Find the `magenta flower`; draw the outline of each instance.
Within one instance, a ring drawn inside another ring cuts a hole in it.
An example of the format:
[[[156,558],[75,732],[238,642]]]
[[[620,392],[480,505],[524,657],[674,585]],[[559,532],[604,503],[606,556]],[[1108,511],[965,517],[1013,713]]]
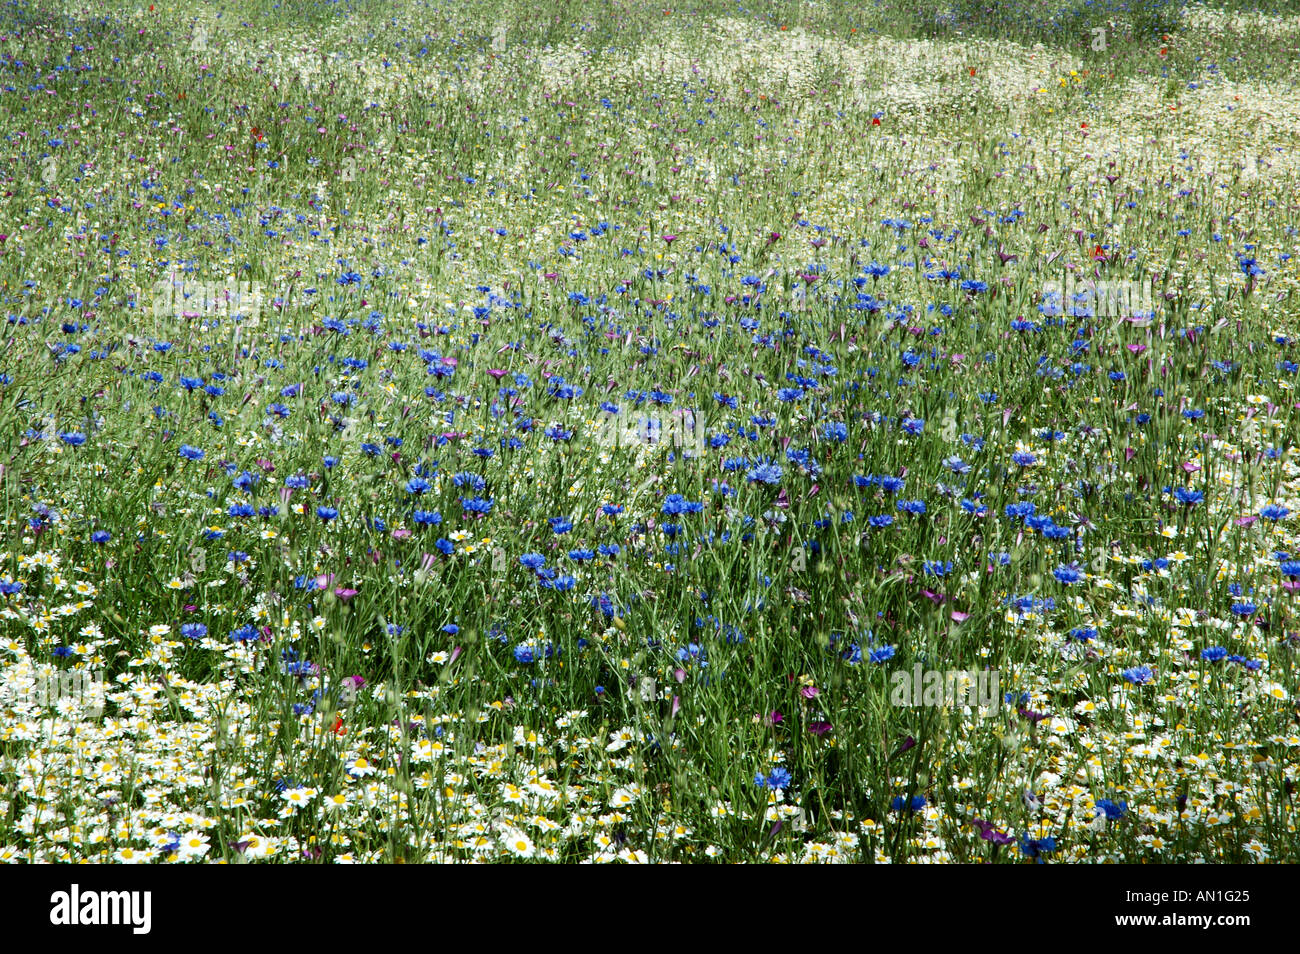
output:
[[[916,745],[916,741],[914,737],[909,735],[891,755],[891,759],[908,751]]]
[[[832,731],[832,724],[824,721],[814,721],[808,725],[809,732],[816,736],[821,737]]]
[[[997,830],[995,826],[985,820],[979,819],[975,819],[972,823],[980,828],[980,838],[998,846],[1010,844],[1014,842],[1015,838]]]
[[[335,596],[342,602],[346,602],[358,594],[359,590],[348,588],[336,588],[334,591]]]

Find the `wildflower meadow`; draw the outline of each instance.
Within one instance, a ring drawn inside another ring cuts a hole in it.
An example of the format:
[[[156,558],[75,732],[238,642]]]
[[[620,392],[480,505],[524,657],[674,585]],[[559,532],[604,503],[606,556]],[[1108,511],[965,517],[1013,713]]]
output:
[[[0,11],[0,483],[0,860],[12,862],[205,863],[543,862],[1216,863],[1297,861],[1300,632],[1300,5],[1237,2],[694,0],[246,0],[5,0]]]

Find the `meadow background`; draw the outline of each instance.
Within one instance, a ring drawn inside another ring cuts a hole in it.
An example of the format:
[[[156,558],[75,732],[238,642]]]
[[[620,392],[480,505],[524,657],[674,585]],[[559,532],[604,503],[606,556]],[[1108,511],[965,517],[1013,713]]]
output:
[[[147,862],[593,861],[1225,862],[1297,860],[1296,426],[1300,12],[1293,3],[825,3],[463,2],[11,3],[0,6],[0,259],[5,339],[0,358],[0,860]],[[892,705],[895,675],[925,670],[997,671],[996,705]],[[1071,277],[1149,286],[1152,313],[1112,317],[1090,300],[1051,294]],[[103,672],[103,708],[38,692],[67,671]],[[215,307],[202,288],[265,290]]]

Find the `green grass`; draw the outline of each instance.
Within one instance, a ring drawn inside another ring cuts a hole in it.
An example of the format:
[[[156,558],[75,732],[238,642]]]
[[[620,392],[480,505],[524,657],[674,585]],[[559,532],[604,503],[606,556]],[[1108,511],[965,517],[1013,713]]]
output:
[[[7,334],[0,370],[0,485],[5,511],[0,619],[0,857],[111,861],[128,848],[164,860],[507,860],[1029,861],[1033,839],[1055,838],[1049,862],[1294,861],[1295,600],[1276,550],[1294,554],[1295,499],[1296,154],[1296,11],[1233,22],[1240,6],[1045,6],[936,5],[571,3],[555,5],[303,3],[108,5],[102,17],[19,3],[0,12],[6,128],[0,255]],[[915,667],[996,671],[1009,701],[988,709],[891,705],[892,679]],[[602,401],[629,416],[692,408],[708,434],[731,439],[692,458],[664,441],[637,450],[600,444]],[[1053,313],[1044,287],[1069,275],[1154,285],[1151,323]],[[260,283],[272,300],[240,317],[153,307],[173,271],[187,283]],[[69,667],[106,672],[104,714],[76,723],[32,702],[32,686]],[[1006,511],[1027,500],[1066,531],[1054,537]],[[571,588],[548,586],[519,557],[536,552]],[[754,783],[778,766],[790,774],[779,794]],[[1095,821],[1100,799],[1128,804],[1120,819]],[[783,469],[773,485],[753,478],[769,458]],[[998,847],[975,820],[1021,841]],[[1137,686],[1122,675],[1145,664],[1155,678]],[[903,476],[899,491],[857,478]],[[671,493],[702,508],[675,516]],[[1220,645],[1240,661],[1202,659]]]

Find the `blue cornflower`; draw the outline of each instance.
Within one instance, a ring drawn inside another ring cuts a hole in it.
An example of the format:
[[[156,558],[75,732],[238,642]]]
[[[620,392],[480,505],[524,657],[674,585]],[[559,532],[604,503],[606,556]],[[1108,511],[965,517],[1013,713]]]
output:
[[[925,808],[927,804],[926,798],[922,795],[916,795],[911,798],[910,803],[902,795],[893,797],[891,804],[891,810],[897,811],[906,810],[915,812]]]
[[[757,786],[773,790],[779,790],[787,788],[791,781],[791,774],[784,767],[777,767],[766,775],[760,772],[755,775],[754,781]]]
[[[1080,570],[1077,566],[1070,565],[1056,568],[1053,572],[1054,577],[1060,582],[1066,584],[1070,584],[1078,582],[1083,576]]]
[[[258,476],[253,474],[248,471],[244,471],[232,477],[232,484],[235,488],[245,492],[249,491],[256,486],[260,479]]]
[[[1150,666],[1142,665],[1144,666],[1133,667],[1125,670],[1120,674],[1124,680],[1135,685],[1141,685],[1146,684],[1152,681],[1154,677],[1154,673]]]
[[[256,628],[251,625],[245,625],[231,632],[230,639],[239,643],[246,643],[257,639],[259,634]]]
[[[1025,835],[1021,840],[1020,846],[1023,854],[1041,861],[1041,855],[1056,851],[1056,843],[1054,838],[1030,839]]]
[[[671,494],[666,498],[661,513],[668,515],[676,515],[686,513],[698,513],[703,511],[703,503],[686,501],[681,494]]]
[[[780,482],[783,472],[781,466],[773,462],[762,462],[749,469],[746,475],[750,481],[770,485],[774,485]]]
[[[1122,802],[1116,803],[1109,799],[1100,799],[1094,804],[1100,813],[1105,815],[1107,821],[1116,821],[1123,817],[1128,811],[1128,807],[1126,802]]]

